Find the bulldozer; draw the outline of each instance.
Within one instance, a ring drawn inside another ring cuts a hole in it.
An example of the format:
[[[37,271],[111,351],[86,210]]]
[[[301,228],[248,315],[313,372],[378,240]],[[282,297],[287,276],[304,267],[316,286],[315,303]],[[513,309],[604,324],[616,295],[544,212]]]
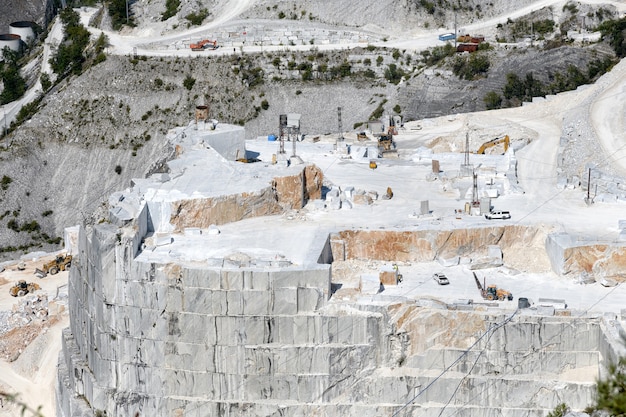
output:
[[[386,133],[378,133],[373,135],[378,138],[378,145],[379,153],[382,154],[390,152],[396,152],[395,147],[395,143],[393,139],[395,128],[390,125]]]
[[[512,293],[501,288],[497,288],[496,284],[491,284],[484,290],[482,295],[484,299],[491,300],[497,300],[502,301],[506,299],[510,301],[514,299]]]
[[[486,150],[498,145],[503,144],[504,154],[507,151],[510,145],[510,139],[508,135],[505,135],[504,137],[493,139],[482,144],[476,153],[479,154],[485,154]]]
[[[28,283],[24,280],[20,280],[9,289],[10,295],[14,297],[18,297],[25,296],[26,294],[34,292],[41,289],[39,285],[35,283]]]
[[[72,255],[68,254],[64,255],[56,256],[54,260],[44,263],[41,269],[36,268],[35,273],[39,278],[45,277],[48,273],[52,275],[56,274],[60,271],[65,271],[70,268],[72,260]]]

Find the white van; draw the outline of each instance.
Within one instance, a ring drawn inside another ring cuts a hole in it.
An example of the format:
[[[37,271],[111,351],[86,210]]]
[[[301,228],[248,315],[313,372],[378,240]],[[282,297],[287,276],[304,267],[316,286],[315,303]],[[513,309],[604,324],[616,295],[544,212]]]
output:
[[[492,211],[489,213],[485,214],[485,218],[490,220],[495,219],[510,219],[511,217],[510,212],[508,211]]]

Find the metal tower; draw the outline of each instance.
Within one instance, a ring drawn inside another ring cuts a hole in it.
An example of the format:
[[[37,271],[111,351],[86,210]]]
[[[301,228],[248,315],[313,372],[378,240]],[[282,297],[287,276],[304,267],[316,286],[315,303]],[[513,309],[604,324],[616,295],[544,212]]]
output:
[[[279,151],[278,153],[283,155],[285,154],[284,143],[285,136],[287,128],[287,115],[282,113],[279,117]]]
[[[340,107],[337,108],[338,116],[338,128],[339,134],[338,139],[339,141],[343,141],[344,139],[343,135],[342,122],[341,114],[342,108]]]

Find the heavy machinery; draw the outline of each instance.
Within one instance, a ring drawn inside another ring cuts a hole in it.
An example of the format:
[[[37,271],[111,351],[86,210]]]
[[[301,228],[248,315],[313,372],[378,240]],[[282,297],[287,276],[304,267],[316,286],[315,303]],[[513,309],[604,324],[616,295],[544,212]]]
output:
[[[35,273],[39,278],[45,277],[48,273],[52,275],[56,274],[60,271],[65,271],[70,268],[72,260],[72,255],[68,254],[64,255],[56,256],[54,260],[44,263],[41,269],[36,268]]]
[[[218,49],[218,45],[217,40],[214,40],[204,39],[196,43],[192,43],[191,42],[190,47],[192,51],[202,51],[207,49],[212,50]]]
[[[374,136],[378,138],[378,145],[379,153],[383,154],[387,152],[395,152],[395,143],[393,137],[395,131],[395,127],[389,126],[386,133],[376,133]]]
[[[483,290],[482,295],[484,299],[491,300],[497,300],[502,301],[506,299],[510,301],[514,299],[512,293],[501,288],[497,288],[496,284],[490,284],[487,288]]]
[[[474,277],[482,298],[490,301],[495,300],[503,301],[506,299],[510,301],[513,300],[513,295],[508,291],[498,287],[494,284],[487,286],[483,283],[481,284],[475,272],[473,272]]]
[[[28,283],[24,280],[19,280],[16,284],[12,286],[9,290],[11,296],[16,297],[20,296],[20,297],[38,290],[42,288],[36,283]]]
[[[507,151],[510,145],[510,139],[508,135],[503,136],[505,137],[497,138],[493,139],[482,144],[476,153],[479,154],[485,154],[486,150],[498,145],[503,144],[504,153]]]

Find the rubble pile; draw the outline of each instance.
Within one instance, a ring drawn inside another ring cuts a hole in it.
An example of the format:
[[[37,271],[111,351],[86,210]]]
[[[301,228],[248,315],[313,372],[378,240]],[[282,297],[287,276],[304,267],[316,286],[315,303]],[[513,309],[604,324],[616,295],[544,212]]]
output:
[[[0,358],[10,362],[15,361],[26,347],[40,334],[44,333],[51,324],[48,317],[48,296],[45,294],[30,294],[19,300],[13,307],[12,311],[6,311],[0,312]]]

